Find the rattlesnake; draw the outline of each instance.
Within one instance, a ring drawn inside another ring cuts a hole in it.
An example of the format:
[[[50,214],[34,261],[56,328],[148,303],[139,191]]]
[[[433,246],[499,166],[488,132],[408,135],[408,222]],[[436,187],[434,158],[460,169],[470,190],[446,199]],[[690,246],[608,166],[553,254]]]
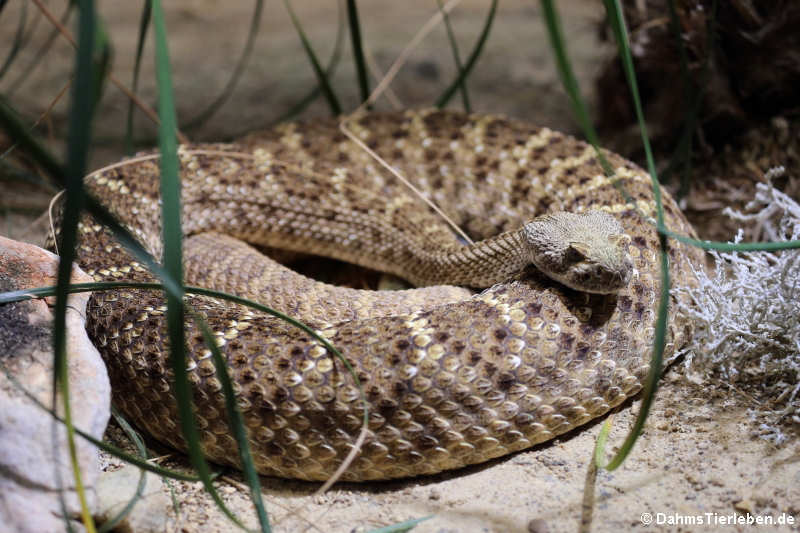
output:
[[[354,134],[401,172],[476,240],[519,229],[525,221],[546,213],[604,211],[622,224],[631,265],[621,290],[607,295],[573,290],[529,268],[480,292],[450,285],[377,292],[334,287],[305,278],[269,260],[244,243],[307,252],[346,260],[429,285],[429,271],[458,279],[458,264],[420,261],[441,248],[458,257],[472,253],[425,204],[339,131],[336,120],[289,124],[243,138],[236,145],[197,145],[180,147],[186,282],[249,296],[306,322],[333,343],[354,366],[369,401],[369,431],[358,456],[342,477],[346,480],[371,480],[428,474],[484,461],[543,442],[599,416],[639,391],[649,365],[659,287],[658,236],[649,217],[655,215],[650,178],[632,163],[606,152],[618,180],[637,205],[631,207],[602,171],[591,147],[566,135],[496,116],[437,111],[359,114],[348,123]],[[205,315],[227,359],[259,473],[314,481],[330,477],[353,446],[362,424],[363,406],[351,375],[321,344],[293,326],[265,314],[205,297],[189,296],[188,304]],[[163,296],[156,291],[119,290],[94,294],[88,308],[88,331],[108,364],[116,403],[125,414],[154,437],[177,448],[184,448],[170,385]],[[162,254],[158,158],[145,155],[90,175],[85,183],[157,258]],[[214,366],[197,327],[187,322],[188,363],[204,451],[214,462],[239,464]],[[97,280],[152,280],[152,275],[130,257],[106,230],[87,217],[79,225],[78,263]],[[699,251],[671,242],[669,250],[671,278],[678,286],[694,283],[688,261],[700,263]],[[692,328],[671,313],[666,356],[685,343]],[[672,199],[663,194],[666,225],[678,232],[694,234]],[[506,268],[497,258],[504,246],[476,246],[491,270]]]

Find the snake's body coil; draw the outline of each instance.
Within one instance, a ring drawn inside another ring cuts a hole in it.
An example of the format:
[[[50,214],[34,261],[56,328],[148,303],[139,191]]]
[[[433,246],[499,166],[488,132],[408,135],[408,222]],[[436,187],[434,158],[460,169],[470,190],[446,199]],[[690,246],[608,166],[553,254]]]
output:
[[[396,274],[411,281],[452,279],[459,284],[458,263],[429,260],[432,249],[467,253],[448,227],[417,198],[340,133],[335,122],[292,124],[243,139],[240,144],[181,147],[186,283],[228,291],[258,300],[306,322],[328,338],[354,366],[369,401],[369,431],[364,446],[342,479],[361,480],[414,476],[477,463],[543,442],[603,414],[641,389],[651,353],[660,279],[657,232],[642,216],[655,214],[650,179],[644,172],[616,155],[607,154],[620,183],[637,204],[634,210],[604,175],[591,147],[561,134],[498,117],[441,112],[366,114],[350,122],[354,132],[435,202],[476,240],[519,229],[524,221],[549,212],[601,210],[615,216],[631,239],[628,246],[634,269],[628,286],[615,295],[590,294],[569,289],[531,269],[480,293],[445,285],[403,291],[373,292],[333,287],[304,278],[257,254],[247,243],[330,256]],[[315,481],[329,477],[349,452],[361,428],[363,409],[358,389],[343,365],[307,334],[277,319],[225,302],[194,296],[187,303],[205,315],[228,362],[260,473]],[[157,291],[119,290],[94,294],[88,309],[88,330],[109,366],[115,402],[129,418],[161,441],[183,448],[170,381],[163,298]],[[146,158],[91,175],[85,183],[158,258],[162,252],[157,158]],[[220,384],[211,359],[194,324],[186,324],[190,375],[205,454],[214,461],[237,465],[236,446],[227,423]],[[134,261],[107,231],[88,218],[81,223],[78,263],[98,280],[153,280],[152,275]],[[688,261],[699,262],[697,251],[673,242],[668,250],[673,284],[693,283]],[[686,341],[691,329],[671,312],[667,356]],[[667,224],[674,232],[693,234],[671,197],[663,196]],[[491,271],[505,268],[489,246],[475,250]]]

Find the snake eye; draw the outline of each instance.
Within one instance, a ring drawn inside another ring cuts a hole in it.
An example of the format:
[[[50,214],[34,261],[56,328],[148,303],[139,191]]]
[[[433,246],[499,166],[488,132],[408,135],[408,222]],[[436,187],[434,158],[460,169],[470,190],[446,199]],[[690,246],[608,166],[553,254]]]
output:
[[[584,243],[580,242],[571,242],[568,246],[565,254],[567,261],[571,263],[575,263],[583,261],[589,257],[589,250],[588,246]]]

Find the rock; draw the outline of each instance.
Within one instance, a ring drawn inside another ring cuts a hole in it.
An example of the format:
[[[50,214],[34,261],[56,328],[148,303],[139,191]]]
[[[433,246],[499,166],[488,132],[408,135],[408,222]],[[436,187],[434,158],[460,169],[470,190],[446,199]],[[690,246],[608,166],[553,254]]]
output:
[[[739,511],[745,513],[754,513],[754,506],[752,501],[748,497],[734,503],[734,508]]]
[[[146,474],[144,487],[141,496],[132,509],[112,530],[118,533],[160,533],[167,530],[168,520],[168,512],[171,505],[170,499],[162,486],[163,483],[159,477],[153,474]],[[98,501],[96,515],[98,522],[102,522],[113,519],[128,503],[135,495],[140,478],[140,470],[134,466],[125,465],[121,469],[104,473],[100,476],[97,486]]]
[[[0,305],[0,532],[35,533],[62,532],[67,528],[58,493],[61,486],[67,519],[76,520],[80,510],[67,448],[66,432],[63,426],[22,393],[20,386],[48,408],[52,408],[52,314],[44,299]],[[75,426],[99,439],[103,434],[110,415],[110,385],[105,367],[97,351],[88,339],[84,327],[84,316],[88,293],[71,295],[67,315],[67,358],[72,418]],[[55,284],[56,256],[35,246],[0,237],[0,292]],[[94,489],[99,471],[98,449],[77,435],[77,455],[88,500],[92,505],[95,499]],[[72,282],[92,281],[87,275],[75,269]],[[83,531],[82,526],[73,521],[74,531]],[[59,400],[59,414],[63,411]]]
[[[529,533],[549,533],[550,529],[547,522],[543,519],[539,518],[536,518],[529,521],[527,525],[527,529]]]

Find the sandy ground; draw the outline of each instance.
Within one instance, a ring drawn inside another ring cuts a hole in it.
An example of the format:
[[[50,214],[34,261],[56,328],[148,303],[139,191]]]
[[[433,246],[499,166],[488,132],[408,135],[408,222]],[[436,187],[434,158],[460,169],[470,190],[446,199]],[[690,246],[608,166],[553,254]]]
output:
[[[800,511],[800,446],[795,442],[779,449],[751,436],[753,428],[744,415],[748,401],[708,383],[699,386],[689,383],[681,372],[673,371],[665,378],[644,432],[628,460],[615,472],[600,471],[592,483],[589,465],[600,423],[594,424],[549,443],[490,463],[426,478],[394,482],[338,485],[322,496],[315,496],[316,484],[263,478],[265,500],[275,531],[360,532],[414,518],[434,515],[414,530],[421,532],[555,532],[593,531],[602,532],[637,531],[752,531],[755,525],[726,526],[724,521],[737,516],[796,517]],[[176,482],[180,513],[170,510],[170,531],[229,531],[233,526],[209,501],[199,484]],[[241,487],[241,475],[232,473],[232,483],[221,490],[226,503],[251,526],[256,526],[254,511]],[[620,444],[638,409],[638,402],[628,403],[615,417],[610,442]],[[642,515],[649,512],[654,520],[675,518],[706,520],[705,525],[644,525]],[[798,527],[772,525],[760,531],[798,531]],[[168,460],[163,464],[176,468],[186,468],[186,460]]]
[[[359,532],[421,516],[434,515],[414,530],[422,532],[663,531],[798,531],[800,518],[800,443],[794,439],[778,448],[753,436],[758,431],[746,413],[753,400],[721,383],[703,381],[675,365],[664,379],[645,431],[627,462],[615,472],[600,472],[592,483],[589,468],[594,442],[600,427],[597,423],[549,443],[485,465],[423,479],[359,485],[339,485],[322,496],[314,496],[315,484],[263,478],[264,492],[275,531]],[[569,132],[577,131],[555,73],[536,2],[507,1],[501,4],[493,33],[469,83],[475,110],[501,112]],[[268,2],[253,57],[229,103],[201,129],[187,132],[193,140],[221,140],[272,123],[313,86],[313,75],[283,7]],[[198,0],[169,3],[168,22],[179,115],[187,120],[211,101],[224,85],[243,44],[251,15],[251,4]],[[433,2],[360,2],[365,41],[383,71],[435,10]],[[43,112],[66,81],[72,66],[72,51],[60,38],[33,74],[9,96],[13,80],[34,55],[38,45],[28,44],[8,75],[0,81],[0,89],[31,123]],[[412,55],[392,87],[405,107],[429,105],[455,74],[444,30],[436,30]],[[603,13],[594,2],[566,0],[559,2],[572,57],[585,93],[593,104],[591,81],[610,52],[608,44],[597,42],[597,22]],[[38,243],[46,227],[35,219],[45,207],[50,193],[0,182],[0,234]],[[169,531],[231,531],[233,527],[196,484],[173,483],[179,507],[169,509]],[[138,2],[104,1],[101,9],[115,47],[114,72],[129,85],[138,25]],[[92,164],[97,167],[120,157],[127,100],[114,88],[108,85],[98,116]],[[336,6],[306,1],[293,3],[321,56],[327,59],[336,31]],[[488,2],[464,1],[452,17],[464,57],[480,30]],[[224,499],[247,524],[255,526],[255,517],[238,473],[232,473],[221,483]],[[63,99],[40,129],[55,150],[63,150],[67,102]],[[334,80],[346,108],[352,107],[358,98],[347,46],[344,59]],[[724,525],[726,520],[747,514],[778,519],[785,513],[794,517],[795,526]],[[611,443],[620,443],[638,408],[638,402],[628,402],[615,417]],[[145,102],[153,104],[152,48],[147,45],[141,94]],[[12,2],[0,20],[3,36],[12,35],[20,2]],[[642,513],[651,513],[654,519],[705,520],[703,525],[642,524]],[[142,144],[153,143],[153,126],[139,114],[136,133]],[[308,117],[329,114],[320,100],[303,115]],[[164,465],[185,469],[185,460],[172,454]],[[33,42],[41,42],[49,25],[41,21]],[[10,43],[2,39],[0,58]],[[58,14],[62,4],[50,2]],[[112,426],[109,437],[120,433]]]

